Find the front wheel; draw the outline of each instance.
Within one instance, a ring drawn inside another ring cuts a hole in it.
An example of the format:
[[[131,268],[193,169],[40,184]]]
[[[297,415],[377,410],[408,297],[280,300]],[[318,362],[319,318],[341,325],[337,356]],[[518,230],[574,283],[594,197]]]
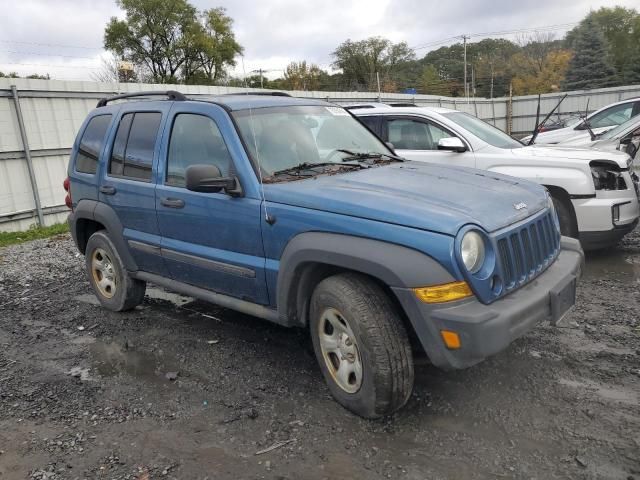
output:
[[[408,401],[412,390],[414,377],[413,362],[409,338],[396,308],[382,288],[366,276],[350,273],[332,276],[319,283],[312,296],[310,308],[310,328],[315,353],[324,377],[333,396],[344,407],[365,418],[375,418],[390,414],[399,409]]]

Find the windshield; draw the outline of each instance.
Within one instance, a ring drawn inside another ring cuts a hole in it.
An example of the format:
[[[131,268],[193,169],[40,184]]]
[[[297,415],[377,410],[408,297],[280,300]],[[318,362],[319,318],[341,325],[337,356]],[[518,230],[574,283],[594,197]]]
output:
[[[246,146],[254,160],[258,163],[264,177],[268,177],[279,172],[304,165],[311,166],[315,164],[346,165],[345,161],[353,159],[357,154],[390,155],[389,148],[342,108],[330,106],[287,106],[235,111],[232,115],[235,119]]]
[[[461,127],[492,146],[504,149],[522,148],[523,144],[508,135],[495,127],[469,114],[461,112],[450,112],[443,115]]]
[[[627,121],[607,131],[598,137],[601,139],[611,139],[616,138],[622,135],[627,129],[632,128],[640,128],[640,118],[634,117]]]

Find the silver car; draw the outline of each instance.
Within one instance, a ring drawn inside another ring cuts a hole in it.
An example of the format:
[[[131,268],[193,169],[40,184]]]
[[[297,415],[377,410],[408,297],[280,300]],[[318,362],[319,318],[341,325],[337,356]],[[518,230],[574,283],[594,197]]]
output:
[[[597,134],[605,131],[623,123],[639,114],[640,114],[640,98],[633,98],[612,104],[602,108],[588,115],[587,118],[592,131]],[[585,134],[589,135],[588,130],[582,119],[578,119],[566,127],[550,131],[539,132],[534,143],[538,144],[556,144]],[[531,135],[521,139],[526,144],[530,140]]]
[[[588,133],[560,143],[559,146],[593,148],[593,149],[614,151],[615,150],[623,151],[629,154],[632,158],[636,159],[639,157],[638,152],[640,145],[640,116],[636,116],[626,122],[603,133],[598,134],[594,141]]]

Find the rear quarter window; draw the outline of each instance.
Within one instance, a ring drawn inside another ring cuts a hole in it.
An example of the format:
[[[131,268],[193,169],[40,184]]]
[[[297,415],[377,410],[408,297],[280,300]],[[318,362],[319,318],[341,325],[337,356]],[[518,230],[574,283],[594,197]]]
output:
[[[152,168],[155,145],[162,116],[160,112],[134,112],[126,114],[121,118],[115,138],[108,170],[110,175],[145,181],[150,181],[152,176]]]
[[[83,132],[75,162],[75,170],[82,173],[95,174],[97,170],[98,160],[104,144],[107,131],[113,115],[99,115],[92,118]]]

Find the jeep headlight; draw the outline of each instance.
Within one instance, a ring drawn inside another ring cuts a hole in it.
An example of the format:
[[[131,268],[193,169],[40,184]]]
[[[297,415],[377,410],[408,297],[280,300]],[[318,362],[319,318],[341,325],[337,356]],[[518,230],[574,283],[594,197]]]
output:
[[[462,260],[465,267],[472,274],[477,273],[481,268],[485,259],[485,245],[482,236],[477,232],[472,230],[468,232],[463,236],[460,247]]]

